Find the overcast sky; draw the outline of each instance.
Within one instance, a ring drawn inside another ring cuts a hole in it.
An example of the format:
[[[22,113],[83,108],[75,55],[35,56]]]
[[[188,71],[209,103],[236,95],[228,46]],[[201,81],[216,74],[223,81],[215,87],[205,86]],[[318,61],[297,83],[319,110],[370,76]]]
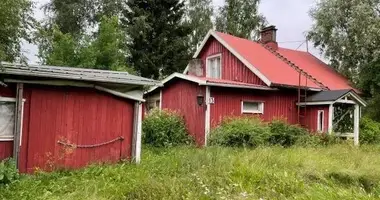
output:
[[[314,6],[316,0],[262,0],[260,7],[260,12],[266,17],[269,24],[274,25],[278,28],[277,39],[280,46],[288,48],[295,49],[299,47],[299,50],[303,50],[306,51],[306,46],[304,43],[301,47],[302,42],[297,42],[289,43],[289,41],[298,41],[305,40],[305,35],[306,31],[310,29],[312,22],[308,14],[310,8]],[[37,51],[37,46],[30,44],[24,44],[23,49],[28,58],[30,63],[34,63],[38,62],[38,58],[36,57]],[[41,6],[50,0],[33,0],[37,2],[35,12],[37,19],[41,19],[43,17],[43,13],[40,9]],[[224,4],[224,0],[213,0],[215,8]],[[317,51],[309,45],[311,53],[318,57],[321,57]]]

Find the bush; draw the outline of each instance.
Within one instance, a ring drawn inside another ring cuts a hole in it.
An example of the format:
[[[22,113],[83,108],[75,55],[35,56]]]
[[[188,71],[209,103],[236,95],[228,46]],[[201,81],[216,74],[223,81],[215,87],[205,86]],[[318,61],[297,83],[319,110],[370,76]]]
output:
[[[0,162],[0,185],[8,184],[13,182],[19,178],[19,174],[17,169],[15,160],[11,158],[9,158]]]
[[[167,110],[154,110],[144,119],[142,127],[143,133],[143,143],[151,145],[157,147],[169,147],[192,143],[192,139],[189,135],[186,129],[185,123],[183,117],[176,112]]]
[[[269,127],[265,124],[258,118],[246,117],[240,117],[236,118],[228,118],[224,119],[220,125],[211,132],[210,136],[209,141],[211,145],[216,145],[236,147],[254,147],[265,144],[267,140],[270,133]]]
[[[302,136],[303,138],[301,139],[307,139],[303,136],[309,136],[309,132],[305,129],[301,127],[294,125],[290,125],[286,122],[283,120],[273,120],[269,125],[271,133],[268,142],[273,145],[280,145],[286,147],[292,146],[292,145],[296,144],[297,140],[299,140]]]
[[[367,117],[363,117],[360,121],[360,133],[359,140],[360,138],[360,143],[367,144],[371,144],[380,143],[380,123],[373,120]]]

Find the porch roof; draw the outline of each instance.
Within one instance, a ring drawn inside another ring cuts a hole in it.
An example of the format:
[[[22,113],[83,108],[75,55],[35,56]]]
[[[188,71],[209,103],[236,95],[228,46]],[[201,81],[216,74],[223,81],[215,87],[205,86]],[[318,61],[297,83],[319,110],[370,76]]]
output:
[[[334,90],[322,91],[315,94],[311,96],[307,97],[305,103],[311,105],[315,104],[316,105],[340,103],[351,103],[355,102],[361,104],[359,105],[365,106],[367,105],[366,101],[359,96],[353,89],[345,89],[341,90]],[[342,99],[349,96],[353,100],[344,99]]]

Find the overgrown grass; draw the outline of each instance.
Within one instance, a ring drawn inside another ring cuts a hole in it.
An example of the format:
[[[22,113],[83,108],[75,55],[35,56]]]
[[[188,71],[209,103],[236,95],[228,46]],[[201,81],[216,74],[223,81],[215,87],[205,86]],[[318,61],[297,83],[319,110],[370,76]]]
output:
[[[137,166],[132,164],[123,163],[111,166],[94,166],[82,170],[70,172],[60,172],[24,177],[19,181],[0,188],[0,199],[108,199],[261,199],[380,199],[380,146],[363,146],[359,148],[347,145],[333,145],[335,146],[309,148],[297,147],[286,148],[276,147],[259,147],[253,150],[215,147],[200,149],[185,147],[180,147],[169,149],[144,149],[142,164]]]

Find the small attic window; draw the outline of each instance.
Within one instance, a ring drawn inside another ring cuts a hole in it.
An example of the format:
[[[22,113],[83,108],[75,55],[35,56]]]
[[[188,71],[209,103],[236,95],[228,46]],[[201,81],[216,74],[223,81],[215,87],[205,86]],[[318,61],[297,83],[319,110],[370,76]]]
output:
[[[215,55],[207,57],[206,67],[207,73],[206,72],[207,77],[212,78],[220,79],[221,77],[221,54],[217,54],[219,55]]]

